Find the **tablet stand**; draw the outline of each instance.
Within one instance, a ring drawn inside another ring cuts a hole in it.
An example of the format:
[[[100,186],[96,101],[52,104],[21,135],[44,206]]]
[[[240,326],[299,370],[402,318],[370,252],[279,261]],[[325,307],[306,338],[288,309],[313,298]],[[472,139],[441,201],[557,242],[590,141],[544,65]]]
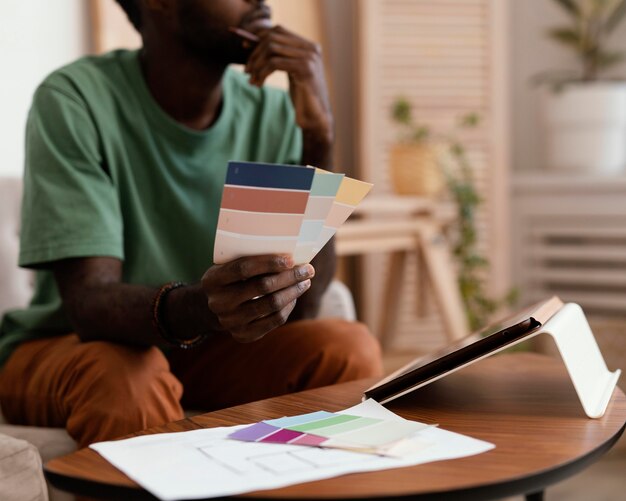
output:
[[[549,334],[554,340],[568,371],[585,412],[589,418],[599,418],[603,416],[621,372],[618,368],[615,372],[609,372],[593,334],[581,307],[574,303],[567,303],[554,316],[547,321],[537,334]]]

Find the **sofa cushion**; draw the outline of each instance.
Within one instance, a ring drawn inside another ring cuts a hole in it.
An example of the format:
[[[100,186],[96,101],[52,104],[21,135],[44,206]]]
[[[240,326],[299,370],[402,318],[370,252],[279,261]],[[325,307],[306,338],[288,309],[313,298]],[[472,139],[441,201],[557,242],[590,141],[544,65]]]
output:
[[[42,462],[35,446],[25,441],[4,435],[0,435],[0,498],[4,501],[47,501],[48,497],[46,485],[43,475]]]
[[[18,268],[17,264],[18,260],[19,240],[20,208],[22,188],[22,179],[0,177],[0,317],[4,311],[12,308],[25,306],[31,298],[32,292],[32,282],[33,276],[32,272]]]
[[[73,452],[77,447],[76,443],[63,428],[49,428],[29,426],[0,425],[0,434],[28,442],[36,447],[44,463],[53,458]]]

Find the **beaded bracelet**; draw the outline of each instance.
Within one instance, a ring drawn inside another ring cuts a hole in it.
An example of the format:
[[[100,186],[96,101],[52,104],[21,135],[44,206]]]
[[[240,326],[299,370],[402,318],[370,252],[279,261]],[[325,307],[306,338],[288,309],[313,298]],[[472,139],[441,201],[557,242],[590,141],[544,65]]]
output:
[[[205,340],[206,335],[202,334],[190,339],[181,339],[170,333],[166,327],[164,309],[165,299],[170,292],[178,288],[185,286],[186,284],[182,282],[170,282],[160,287],[155,296],[152,303],[152,316],[153,324],[159,335],[169,344],[184,349],[189,349],[198,345]]]

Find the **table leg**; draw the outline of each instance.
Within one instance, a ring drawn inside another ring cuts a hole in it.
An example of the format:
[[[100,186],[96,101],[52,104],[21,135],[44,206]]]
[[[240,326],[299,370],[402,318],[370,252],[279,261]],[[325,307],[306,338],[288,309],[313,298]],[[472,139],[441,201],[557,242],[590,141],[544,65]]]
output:
[[[418,227],[420,243],[429,277],[429,282],[433,288],[439,309],[442,314],[449,341],[461,339],[469,333],[467,320],[456,278],[448,246],[445,238],[436,226],[428,222],[421,222]]]
[[[425,318],[428,314],[429,289],[427,267],[424,258],[422,249],[418,246],[415,252],[416,260],[417,281],[415,295],[416,293],[416,316],[419,318]]]
[[[390,261],[389,273],[384,291],[383,307],[381,313],[380,326],[378,332],[381,345],[384,349],[388,348],[391,344],[397,328],[399,314],[400,298],[405,275],[407,251],[397,251],[392,253]]]

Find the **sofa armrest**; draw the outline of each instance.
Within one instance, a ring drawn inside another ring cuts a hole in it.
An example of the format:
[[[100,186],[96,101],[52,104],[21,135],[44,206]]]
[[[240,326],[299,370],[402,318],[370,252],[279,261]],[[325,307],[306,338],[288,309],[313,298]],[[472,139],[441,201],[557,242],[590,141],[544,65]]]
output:
[[[0,498],[4,501],[20,501],[24,500],[41,501],[48,501],[47,489],[42,470],[42,462],[36,447],[28,442],[4,435],[0,435]]]

